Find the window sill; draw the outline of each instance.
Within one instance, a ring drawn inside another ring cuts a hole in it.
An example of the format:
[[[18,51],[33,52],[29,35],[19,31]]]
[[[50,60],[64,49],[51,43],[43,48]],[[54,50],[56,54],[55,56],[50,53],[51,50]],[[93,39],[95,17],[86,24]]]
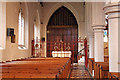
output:
[[[0,50],[2,50],[4,49],[0,47]]]
[[[0,50],[4,50],[5,48],[0,47]]]

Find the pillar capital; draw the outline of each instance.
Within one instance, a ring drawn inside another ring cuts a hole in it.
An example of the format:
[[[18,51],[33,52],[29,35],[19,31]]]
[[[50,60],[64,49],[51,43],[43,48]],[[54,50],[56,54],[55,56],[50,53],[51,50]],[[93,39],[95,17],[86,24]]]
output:
[[[108,16],[108,19],[119,18],[120,18],[120,3],[111,3],[113,4],[108,4],[103,8],[105,12],[105,14],[109,15]]]
[[[94,36],[94,32],[89,32],[88,35],[88,37],[93,37]]]
[[[96,25],[92,26],[93,28],[93,30],[100,29],[101,30],[105,29],[104,25]]]
[[[88,37],[90,38],[94,38],[94,34],[89,34]]]
[[[97,26],[92,26],[94,31],[94,32],[99,31],[103,31],[105,29],[104,25],[95,25]]]

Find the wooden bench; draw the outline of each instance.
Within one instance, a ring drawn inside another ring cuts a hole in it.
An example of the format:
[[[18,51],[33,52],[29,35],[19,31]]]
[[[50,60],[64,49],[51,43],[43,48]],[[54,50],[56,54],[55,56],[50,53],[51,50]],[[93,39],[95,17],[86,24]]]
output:
[[[93,74],[94,66],[95,65],[94,62],[94,58],[88,58],[88,69],[90,74],[92,75]],[[104,62],[110,63],[109,62],[109,57],[110,56],[106,55],[104,57]]]
[[[120,72],[109,72],[108,74],[108,78],[111,80],[120,80]]]
[[[109,55],[105,55],[104,58],[104,62],[109,62]]]
[[[88,69],[90,74],[92,75],[93,74],[94,66],[94,58],[88,58],[88,64],[89,68]]]
[[[95,62],[94,65],[94,78],[103,79],[108,78],[109,67],[109,63],[105,62]]]
[[[4,67],[5,67],[5,66],[4,65]],[[9,67],[10,67],[10,66],[9,65]]]
[[[4,63],[1,64],[0,67],[2,70],[2,77],[5,78],[67,78],[70,72],[71,68],[71,59],[67,58],[31,58],[29,59],[24,59],[20,61],[16,61]]]
[[[58,76],[55,74],[43,74],[33,73],[35,74],[27,73],[3,73],[2,76],[2,78],[56,78]]]

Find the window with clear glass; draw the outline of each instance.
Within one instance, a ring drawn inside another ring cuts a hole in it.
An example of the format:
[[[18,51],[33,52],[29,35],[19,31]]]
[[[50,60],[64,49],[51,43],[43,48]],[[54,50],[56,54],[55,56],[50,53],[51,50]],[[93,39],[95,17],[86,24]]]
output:
[[[34,39],[38,38],[37,35],[37,26],[35,21],[34,23]]]
[[[18,39],[18,44],[20,47],[24,47],[25,43],[24,44],[25,41],[24,40],[25,36],[24,31],[25,30],[24,27],[25,29],[24,25],[25,21],[24,23],[24,19],[23,15],[22,10],[20,10],[19,15],[19,26],[18,30],[19,28],[18,33],[19,31],[18,36],[19,36]]]

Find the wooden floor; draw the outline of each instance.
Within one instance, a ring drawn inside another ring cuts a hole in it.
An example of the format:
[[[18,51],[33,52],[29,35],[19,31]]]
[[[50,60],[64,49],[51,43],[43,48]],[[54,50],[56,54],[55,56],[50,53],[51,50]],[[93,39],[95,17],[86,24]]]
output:
[[[70,78],[77,78],[84,79],[85,78],[92,79],[92,78],[89,73],[85,68],[85,65],[83,64],[77,64],[73,65],[73,68],[71,72]]]

